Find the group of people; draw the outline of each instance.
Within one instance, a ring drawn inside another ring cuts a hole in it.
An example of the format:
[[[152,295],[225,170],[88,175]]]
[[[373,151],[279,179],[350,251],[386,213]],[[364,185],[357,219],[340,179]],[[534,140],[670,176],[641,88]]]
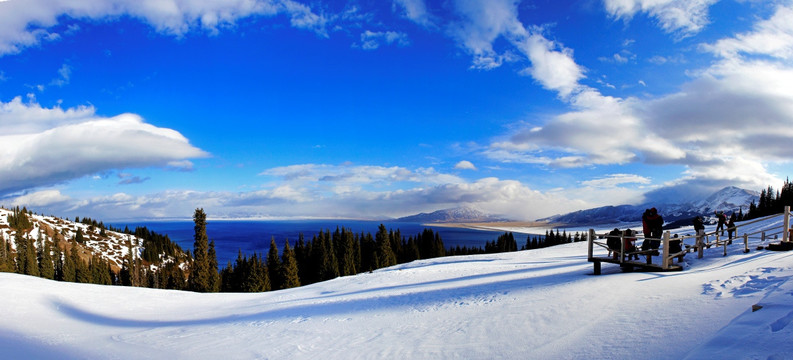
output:
[[[728,221],[726,214],[722,210],[714,212],[718,220],[716,232],[720,232],[720,236],[724,236],[724,229],[725,223],[727,226],[728,236],[730,240],[732,239],[736,229],[735,225],[736,217],[735,211],[731,214]]]
[[[659,250],[663,233],[663,219],[655,207],[650,209],[646,209],[642,216],[642,223],[645,240],[641,246],[641,251],[650,250]],[[622,231],[616,228],[607,234],[607,246],[614,251],[620,248],[620,239],[623,239],[624,252],[632,252],[636,251],[635,240],[636,242],[636,231],[629,229]],[[730,241],[736,231],[736,215],[733,211],[729,219],[723,211],[714,212],[718,220],[716,232],[720,232],[722,237],[724,233],[725,225]],[[697,215],[693,220],[694,229],[698,236],[703,236],[705,227],[703,218]],[[669,245],[670,253],[676,253],[682,251],[682,247],[681,240],[671,240]]]

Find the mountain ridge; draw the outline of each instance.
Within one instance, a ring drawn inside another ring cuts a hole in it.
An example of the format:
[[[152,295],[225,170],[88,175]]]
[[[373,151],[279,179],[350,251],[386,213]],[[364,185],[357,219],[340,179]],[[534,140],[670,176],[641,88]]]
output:
[[[447,223],[470,222],[492,222],[509,221],[506,219],[487,214],[475,208],[466,206],[461,207],[439,210],[429,213],[420,213],[395,219],[395,221],[402,222],[429,223]]]
[[[538,220],[553,223],[562,223],[573,226],[582,225],[594,225],[614,223],[634,223],[641,222],[641,215],[646,209],[656,208],[666,222],[684,221],[697,216],[703,216],[710,220],[714,211],[722,211],[729,213],[747,210],[752,201],[757,202],[759,198],[759,193],[733,186],[729,186],[715,192],[706,198],[698,201],[673,204],[652,203],[648,202],[636,205],[613,205],[581,210],[565,214],[556,215]]]

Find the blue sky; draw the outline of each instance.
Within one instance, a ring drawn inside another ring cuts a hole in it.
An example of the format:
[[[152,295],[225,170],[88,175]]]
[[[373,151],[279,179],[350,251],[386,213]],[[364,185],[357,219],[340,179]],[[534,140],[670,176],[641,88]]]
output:
[[[754,190],[779,185],[788,174],[793,154],[793,1],[642,0],[564,1],[457,0],[332,1],[254,0],[207,1],[189,0],[132,1],[0,0],[0,204],[29,206],[39,212],[106,219],[185,218],[198,206],[216,218],[382,218],[466,206],[523,221],[596,206],[697,199],[730,184]]]

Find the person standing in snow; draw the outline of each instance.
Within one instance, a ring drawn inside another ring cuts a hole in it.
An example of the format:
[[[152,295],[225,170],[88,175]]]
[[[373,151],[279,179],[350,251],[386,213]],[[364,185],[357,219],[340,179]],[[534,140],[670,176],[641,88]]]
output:
[[[624,233],[624,251],[627,253],[632,252],[636,250],[635,244],[636,238],[636,232],[630,229],[626,229]],[[633,257],[638,261],[638,255],[634,254]],[[630,261],[630,256],[629,259]]]
[[[696,233],[697,238],[697,244],[701,243],[703,239],[705,229],[704,222],[701,216],[696,216],[693,220],[694,229]]]
[[[727,224],[728,235],[730,240],[733,238],[733,234],[736,233],[735,220],[736,222],[736,215],[734,211],[731,215]]]
[[[717,211],[713,213],[717,216],[718,222],[716,230],[717,234],[720,230],[720,236],[723,236],[724,228],[724,226],[727,221],[727,220],[726,216],[723,211]]]
[[[645,232],[645,238],[651,238],[645,241],[642,245],[642,249],[645,250],[651,249],[655,250],[660,247],[660,239],[662,236],[662,232],[663,220],[662,216],[658,214],[656,208],[651,208],[646,218],[647,227],[649,231],[649,236]]]

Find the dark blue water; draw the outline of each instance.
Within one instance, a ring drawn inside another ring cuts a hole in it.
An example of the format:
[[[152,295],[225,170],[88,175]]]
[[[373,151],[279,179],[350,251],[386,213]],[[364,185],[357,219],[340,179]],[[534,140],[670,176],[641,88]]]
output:
[[[222,268],[230,261],[234,261],[240,249],[244,255],[250,255],[254,252],[266,254],[269,250],[271,237],[275,238],[279,251],[283,249],[287,238],[293,248],[302,232],[306,241],[310,241],[320,231],[330,230],[331,234],[338,227],[350,228],[355,234],[370,233],[374,236],[382,222],[389,230],[400,230],[402,236],[406,239],[410,236],[415,236],[427,228],[439,233],[446,248],[459,246],[476,247],[484,247],[486,242],[495,240],[504,232],[426,226],[416,223],[339,220],[266,221],[211,221],[207,222],[207,233],[210,240],[214,240],[219,264]],[[144,226],[157,233],[166,235],[184,249],[192,251],[194,240],[194,223],[190,221],[175,221],[171,222],[152,222],[123,224],[114,226],[122,228],[127,225],[132,231],[138,226]],[[516,241],[520,247],[525,243],[525,235],[516,235]]]

